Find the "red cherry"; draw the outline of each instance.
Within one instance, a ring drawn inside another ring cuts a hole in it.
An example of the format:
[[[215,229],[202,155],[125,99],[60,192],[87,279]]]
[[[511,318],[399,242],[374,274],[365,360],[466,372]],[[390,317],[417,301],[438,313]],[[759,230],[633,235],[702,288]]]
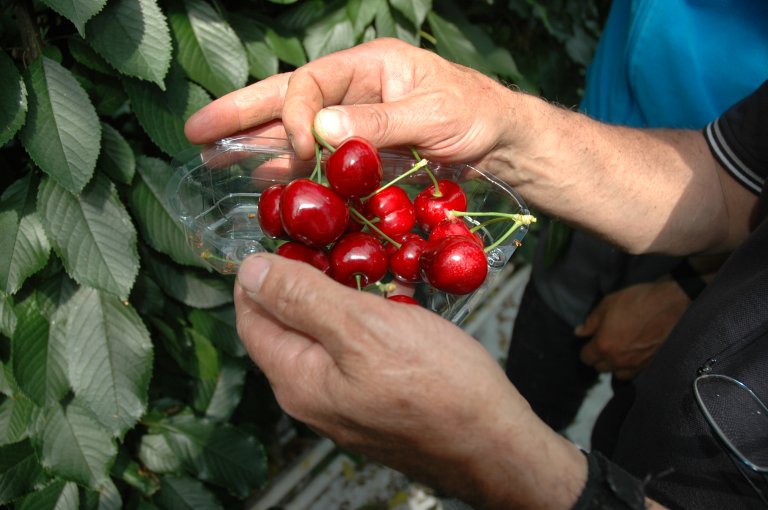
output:
[[[325,166],[326,176],[332,189],[344,198],[355,197],[364,197],[374,192],[381,184],[383,176],[382,162],[378,152],[371,143],[360,137],[351,137],[338,146],[336,150],[329,156]]]
[[[429,240],[432,241],[451,236],[465,236],[475,240],[480,247],[484,249],[484,243],[481,236],[479,234],[471,232],[470,227],[461,219],[454,217],[450,217],[440,222],[433,227],[429,234]]]
[[[277,254],[290,259],[304,262],[310,264],[324,273],[328,273],[330,269],[330,261],[327,253],[321,249],[310,247],[295,241],[289,241],[279,246],[276,251]]]
[[[388,300],[402,303],[419,305],[420,303],[414,298],[410,296],[404,295],[395,295],[386,297]]]
[[[275,184],[262,191],[260,197],[258,211],[258,219],[263,232],[268,236],[274,239],[282,238],[286,238],[287,235],[283,227],[280,215],[280,198],[285,186],[284,184]]]
[[[415,233],[406,233],[395,237],[394,240],[401,244],[398,248],[391,244],[387,245],[386,249],[389,256],[388,262],[390,271],[394,277],[403,282],[410,283],[416,283],[422,281],[420,269],[420,259],[423,252],[427,245],[427,241]]]
[[[318,183],[305,178],[293,180],[286,185],[281,196],[280,202],[281,216],[283,227],[288,235],[293,239],[316,248],[322,247],[336,241],[344,232],[347,227],[349,216],[349,211],[344,200],[330,189]]]
[[[452,294],[468,294],[480,287],[485,280],[487,273],[487,263],[484,251],[470,238],[463,236],[450,236],[434,241],[429,241],[426,248],[422,254],[420,262],[422,275],[425,281],[437,289]]]
[[[367,200],[364,205],[365,209],[365,216],[373,221],[377,217],[376,227],[390,237],[410,231],[416,225],[416,214],[414,206],[406,192],[401,187],[391,186],[386,188]]]
[[[438,223],[447,218],[447,214],[452,210],[465,211],[467,206],[467,198],[462,188],[455,182],[443,179],[438,181],[438,187],[441,193],[439,197],[435,196],[435,186],[431,185],[420,192],[414,200],[416,211],[417,220],[420,228],[426,232],[428,232]]]
[[[387,273],[387,261],[386,252],[378,238],[371,234],[364,232],[355,232],[346,235],[339,240],[330,251],[331,275],[335,280],[352,287],[358,287],[358,278],[360,288],[379,280]]]

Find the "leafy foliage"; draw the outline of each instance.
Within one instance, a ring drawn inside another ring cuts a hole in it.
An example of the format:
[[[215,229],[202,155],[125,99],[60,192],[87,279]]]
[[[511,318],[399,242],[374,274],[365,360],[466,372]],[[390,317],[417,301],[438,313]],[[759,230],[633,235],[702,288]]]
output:
[[[172,174],[171,157],[191,147],[182,130],[187,118],[211,99],[326,54],[379,36],[397,37],[532,92],[569,105],[578,102],[580,84],[606,7],[606,1],[503,0],[250,0],[13,0],[0,6],[0,161],[0,356],[0,505],[16,508],[226,508],[237,505],[269,483],[269,452],[278,448],[274,437],[280,415],[264,378],[251,363],[235,332],[230,279],[208,272],[189,250],[184,231],[170,213],[165,189]]]

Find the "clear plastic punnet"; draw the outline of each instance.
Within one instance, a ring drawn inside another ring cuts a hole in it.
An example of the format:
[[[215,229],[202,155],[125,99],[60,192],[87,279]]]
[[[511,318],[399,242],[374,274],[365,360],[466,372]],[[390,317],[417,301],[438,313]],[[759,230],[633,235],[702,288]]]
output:
[[[316,160],[299,160],[285,139],[247,136],[228,138],[178,156],[173,163],[174,172],[167,189],[168,201],[186,232],[188,241],[194,252],[214,270],[223,274],[236,273],[242,261],[249,255],[260,252],[274,252],[284,240],[270,238],[262,230],[258,215],[260,194],[271,185],[309,177],[316,168]],[[510,232],[511,221],[491,219],[481,213],[489,212],[523,216],[530,214],[522,198],[508,185],[487,172],[468,164],[444,164],[430,161],[427,166],[435,178],[451,180],[460,185],[467,197],[467,212],[480,214],[469,214],[462,219],[484,240],[488,270],[484,283],[471,293],[459,295],[442,292],[423,282],[412,285],[409,292],[422,306],[459,325],[482,301],[495,282],[528,231],[526,222]],[[383,182],[387,183],[414,167],[417,161],[411,153],[382,150],[380,154],[383,166]],[[433,182],[426,170],[420,169],[396,182],[412,199]],[[368,285],[364,290],[387,295],[396,286],[393,277],[388,274],[376,285]],[[321,161],[322,169],[329,154],[324,149]]]

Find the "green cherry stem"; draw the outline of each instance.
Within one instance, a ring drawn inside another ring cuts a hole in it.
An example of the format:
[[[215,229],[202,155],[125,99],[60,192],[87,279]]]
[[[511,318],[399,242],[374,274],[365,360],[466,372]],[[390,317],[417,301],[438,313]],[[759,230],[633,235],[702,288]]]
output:
[[[359,221],[378,234],[386,241],[390,243],[399,249],[401,245],[375,226],[376,225],[358,211],[352,207],[349,207],[350,213],[358,219]]]
[[[484,248],[484,252],[488,252],[494,249],[502,243],[519,228],[524,225],[529,225],[536,222],[536,217],[532,215],[528,214],[502,213],[498,212],[469,212],[452,210],[451,215],[458,217],[468,216],[479,217],[493,217],[493,219],[478,226],[480,227],[503,220],[509,220],[513,221],[513,225],[501,236],[492,244]]]
[[[423,167],[427,167],[428,161],[425,159],[421,159],[412,167],[408,170],[379,188],[372,193],[360,200],[365,201],[369,199],[378,193],[391,186],[395,184],[404,178],[414,173]],[[428,173],[431,175],[431,172]]]
[[[362,275],[358,273],[359,274],[355,274],[355,279],[358,292],[363,290],[362,281]]]
[[[439,188],[437,179],[434,174],[428,166],[425,166],[425,170],[429,177],[432,182],[435,192],[431,195],[436,198],[442,197],[443,194]],[[422,159],[415,147],[411,147],[411,151],[414,157],[418,161]]]
[[[319,135],[313,126],[312,128],[311,126],[311,131],[316,140],[324,147],[330,151],[332,153],[336,151],[336,148],[335,148],[329,144],[326,140]]]
[[[322,156],[321,147],[317,142],[314,144],[315,154],[315,160],[316,158],[315,166],[311,175],[310,176],[310,180],[320,183],[322,179],[322,167],[321,162]]]

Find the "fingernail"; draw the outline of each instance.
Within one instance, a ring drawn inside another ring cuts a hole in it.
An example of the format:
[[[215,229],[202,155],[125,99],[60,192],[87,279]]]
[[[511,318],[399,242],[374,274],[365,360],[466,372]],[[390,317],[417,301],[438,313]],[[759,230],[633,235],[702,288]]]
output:
[[[249,295],[258,293],[271,266],[271,262],[263,257],[257,255],[247,258],[242,264],[238,274],[238,281],[243,288]]]
[[[316,127],[321,136],[329,140],[340,141],[348,137],[350,132],[349,119],[348,115],[343,110],[333,107],[329,107],[318,112],[315,122]]]

